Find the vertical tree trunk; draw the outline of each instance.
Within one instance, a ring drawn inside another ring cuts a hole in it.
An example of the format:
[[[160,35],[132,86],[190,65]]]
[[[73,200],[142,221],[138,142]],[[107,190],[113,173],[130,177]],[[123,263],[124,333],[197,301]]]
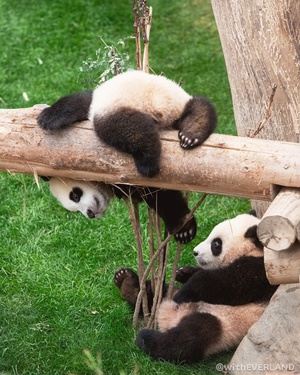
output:
[[[300,79],[300,1],[296,0],[238,0],[212,0],[213,9],[224,53],[231,88],[236,124],[239,136],[253,136],[258,130],[257,138],[300,142]],[[259,126],[263,128],[258,131]]]

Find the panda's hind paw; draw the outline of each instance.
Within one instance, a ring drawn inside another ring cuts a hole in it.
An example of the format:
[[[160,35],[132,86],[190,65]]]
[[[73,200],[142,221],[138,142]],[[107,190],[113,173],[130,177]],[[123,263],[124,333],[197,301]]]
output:
[[[197,147],[199,144],[199,139],[197,138],[191,138],[183,134],[183,132],[179,132],[179,134],[180,146],[185,149],[191,149]]]
[[[139,289],[139,284],[138,275],[132,270],[128,268],[120,268],[115,272],[114,281],[114,282],[119,289],[122,297],[129,305],[134,306],[135,306],[137,298],[140,288]]]
[[[195,218],[194,217],[184,225],[175,235],[175,239],[179,242],[183,244],[185,244],[193,240],[196,234],[197,228],[197,226]]]
[[[132,270],[129,268],[119,268],[115,273],[114,278],[114,282],[120,290],[125,279],[132,279],[134,282],[139,279],[138,278],[137,274]]]

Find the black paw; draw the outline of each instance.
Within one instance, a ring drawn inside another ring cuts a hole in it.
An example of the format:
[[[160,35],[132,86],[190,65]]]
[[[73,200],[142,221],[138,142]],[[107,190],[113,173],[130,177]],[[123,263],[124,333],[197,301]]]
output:
[[[138,281],[138,277],[136,273],[132,270],[128,268],[119,268],[115,273],[114,278],[114,282],[119,289],[121,289],[122,285],[125,280],[128,281],[130,280],[134,282]]]
[[[185,149],[191,149],[197,147],[200,143],[198,138],[191,137],[181,131],[178,135],[180,142],[180,146]]]
[[[157,338],[158,340],[161,335],[161,332],[155,330],[147,329],[142,329],[138,334],[136,340],[136,345],[141,349],[147,353],[155,357],[155,352]]]
[[[176,271],[176,281],[180,282],[181,283],[185,283],[194,273],[194,267],[185,266],[178,268]]]
[[[144,177],[153,177],[159,173],[160,169],[159,162],[155,160],[148,160],[135,158],[135,162],[138,172]]]
[[[140,289],[139,287],[139,283],[138,276],[135,272],[128,268],[120,268],[115,272],[114,281],[115,285],[119,288],[122,298],[131,306],[135,306],[138,294]]]
[[[185,244],[193,240],[196,234],[197,230],[197,224],[195,219],[194,217],[184,225],[175,235],[175,239],[179,242],[183,244]]]
[[[184,303],[191,302],[187,297],[185,294],[181,293],[181,288],[173,297],[173,301],[174,301],[178,304]]]
[[[62,116],[54,111],[52,107],[47,107],[38,115],[37,120],[39,127],[43,129],[44,130],[57,130],[62,128],[63,126]]]

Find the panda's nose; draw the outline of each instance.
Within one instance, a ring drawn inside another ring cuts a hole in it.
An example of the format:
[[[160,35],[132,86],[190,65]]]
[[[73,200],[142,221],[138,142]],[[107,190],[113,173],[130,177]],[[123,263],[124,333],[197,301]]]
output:
[[[198,251],[194,250],[193,253],[196,258],[198,255]]]
[[[92,219],[95,218],[95,214],[90,208],[89,210],[88,208],[87,213],[88,218]]]

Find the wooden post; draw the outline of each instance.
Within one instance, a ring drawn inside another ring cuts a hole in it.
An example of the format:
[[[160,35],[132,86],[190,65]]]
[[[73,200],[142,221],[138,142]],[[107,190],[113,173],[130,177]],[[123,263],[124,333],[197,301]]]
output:
[[[300,224],[300,189],[282,188],[266,212],[258,226],[258,231],[257,231],[260,242],[262,242],[264,246],[270,249],[278,251],[290,248],[296,240],[296,232]]]
[[[300,222],[299,222],[296,227],[296,236],[299,242],[300,242]]]
[[[223,0],[212,0],[213,9],[223,49],[231,90],[237,131],[240,136],[254,136],[257,138],[296,142],[300,143],[300,113],[299,109],[300,97],[299,71],[300,61],[300,51],[299,47],[300,33],[300,1],[294,0],[279,1],[275,0]],[[263,215],[269,204],[259,201],[253,201],[252,205],[256,210],[259,216]]]
[[[300,142],[300,113],[299,109],[300,97],[300,84],[298,84],[300,57],[299,41],[300,37],[300,2],[288,0],[284,1],[272,0],[223,0],[211,0],[225,58],[231,88],[236,124],[239,136],[247,136],[253,134],[261,122],[267,120],[266,124],[256,136],[260,138],[296,142]],[[270,101],[274,85],[276,85],[276,91],[271,104]]]
[[[275,251],[264,247],[264,258],[266,274],[269,281],[272,285],[298,283],[300,282],[300,244],[297,240],[289,249],[280,251]]]
[[[257,232],[259,239],[264,245],[264,258],[266,274],[270,283],[274,285],[290,283],[296,283],[300,282],[300,242],[296,240],[297,232],[300,222],[300,189],[290,188],[282,188],[266,212],[258,226]]]

